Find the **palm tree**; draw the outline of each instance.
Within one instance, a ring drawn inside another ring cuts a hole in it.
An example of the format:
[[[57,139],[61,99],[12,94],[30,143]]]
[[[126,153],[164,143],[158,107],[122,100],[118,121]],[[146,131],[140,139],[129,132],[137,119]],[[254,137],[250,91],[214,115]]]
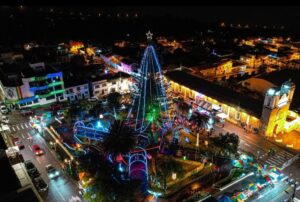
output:
[[[112,124],[110,128],[109,135],[104,139],[103,146],[105,152],[108,153],[116,155],[121,154],[119,153],[123,154],[127,153],[135,147],[137,134],[134,130],[134,129],[127,125],[126,125],[124,121],[119,120],[115,120],[113,124]]]
[[[207,124],[209,119],[210,118],[206,116],[199,113],[193,113],[189,120],[190,121],[194,122],[198,125],[197,126],[202,128],[205,129],[207,128]]]

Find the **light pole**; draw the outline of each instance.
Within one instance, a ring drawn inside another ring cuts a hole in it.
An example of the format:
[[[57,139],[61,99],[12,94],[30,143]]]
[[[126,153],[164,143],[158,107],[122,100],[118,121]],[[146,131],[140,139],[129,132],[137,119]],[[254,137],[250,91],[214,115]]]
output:
[[[197,134],[196,147],[199,147],[199,131]]]

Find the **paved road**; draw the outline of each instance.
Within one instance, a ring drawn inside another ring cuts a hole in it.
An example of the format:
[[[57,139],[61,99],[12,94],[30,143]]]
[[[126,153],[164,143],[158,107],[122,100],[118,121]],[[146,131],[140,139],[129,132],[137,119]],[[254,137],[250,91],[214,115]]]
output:
[[[48,192],[45,197],[46,201],[51,202],[72,202],[72,198],[78,198],[78,186],[76,182],[67,175],[63,173],[61,167],[61,163],[56,159],[54,151],[48,148],[43,138],[34,130],[30,127],[28,117],[23,117],[16,113],[9,116],[10,120],[10,124],[11,134],[12,137],[17,137],[21,138],[25,146],[25,147],[21,152],[25,160],[31,160],[35,165],[41,174],[41,177],[48,183],[49,187]],[[59,178],[50,180],[47,175],[45,168],[46,164],[51,164],[60,171],[61,175]],[[33,153],[32,148],[33,144],[38,144],[45,152],[45,154],[41,156],[37,156]]]
[[[226,133],[226,132],[237,133],[240,138],[240,143],[239,148],[244,151],[249,152],[256,156],[257,157],[259,157],[261,163],[264,163],[268,165],[274,165],[278,167],[282,167],[283,163],[284,163],[295,155],[290,152],[289,152],[265,139],[265,138],[259,135],[252,133],[245,133],[243,129],[232,124],[228,122],[226,122],[224,128],[219,127],[215,126],[215,134],[219,134],[219,132]],[[276,152],[275,156],[271,157],[267,155],[267,154],[270,149],[275,149]]]

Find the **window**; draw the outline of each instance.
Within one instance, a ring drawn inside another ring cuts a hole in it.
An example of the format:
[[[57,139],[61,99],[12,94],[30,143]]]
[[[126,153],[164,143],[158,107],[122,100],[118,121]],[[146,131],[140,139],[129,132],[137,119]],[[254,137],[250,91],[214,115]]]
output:
[[[114,93],[115,92],[115,88],[111,88],[111,93]]]
[[[86,85],[85,84],[84,89],[88,89],[88,85]]]
[[[56,95],[57,97],[62,96],[64,95],[61,93],[60,93]]]
[[[95,89],[101,87],[99,85],[95,85],[94,89],[95,87]]]
[[[53,95],[46,98],[46,100],[56,99],[55,98],[55,96]]]
[[[101,85],[103,86],[101,87],[106,87],[108,85],[105,83]]]
[[[115,85],[116,83],[116,81],[114,81],[113,80],[112,85]]]
[[[101,93],[101,95],[104,95],[105,94],[105,90],[102,90]]]
[[[77,89],[79,92],[81,88],[79,87],[77,87]]]
[[[38,103],[38,99],[36,99],[32,102],[37,103]]]
[[[85,91],[85,95],[88,95],[90,93],[86,92]]]
[[[73,93],[73,89],[71,89],[73,88],[69,89],[69,93]]]
[[[62,88],[62,86],[60,85],[56,86],[53,88],[56,90],[61,90]]]
[[[32,104],[32,102],[28,102],[25,104],[30,105]]]
[[[93,93],[98,94],[99,94],[99,91],[96,91]]]

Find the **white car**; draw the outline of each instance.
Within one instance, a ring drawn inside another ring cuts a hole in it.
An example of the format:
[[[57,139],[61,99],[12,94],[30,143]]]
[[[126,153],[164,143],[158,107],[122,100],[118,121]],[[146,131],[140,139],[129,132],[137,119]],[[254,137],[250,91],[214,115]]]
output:
[[[52,179],[58,177],[60,175],[59,171],[50,164],[47,164],[49,165],[45,165],[47,166],[45,167],[49,178]]]
[[[8,112],[8,110],[5,105],[1,105],[0,108],[1,113],[3,114],[7,114]]]
[[[97,100],[97,98],[95,97],[90,97],[92,98],[88,98],[88,101],[92,102],[96,102]]]
[[[2,116],[2,122],[8,124],[9,122],[9,121],[8,117],[4,116]]]

